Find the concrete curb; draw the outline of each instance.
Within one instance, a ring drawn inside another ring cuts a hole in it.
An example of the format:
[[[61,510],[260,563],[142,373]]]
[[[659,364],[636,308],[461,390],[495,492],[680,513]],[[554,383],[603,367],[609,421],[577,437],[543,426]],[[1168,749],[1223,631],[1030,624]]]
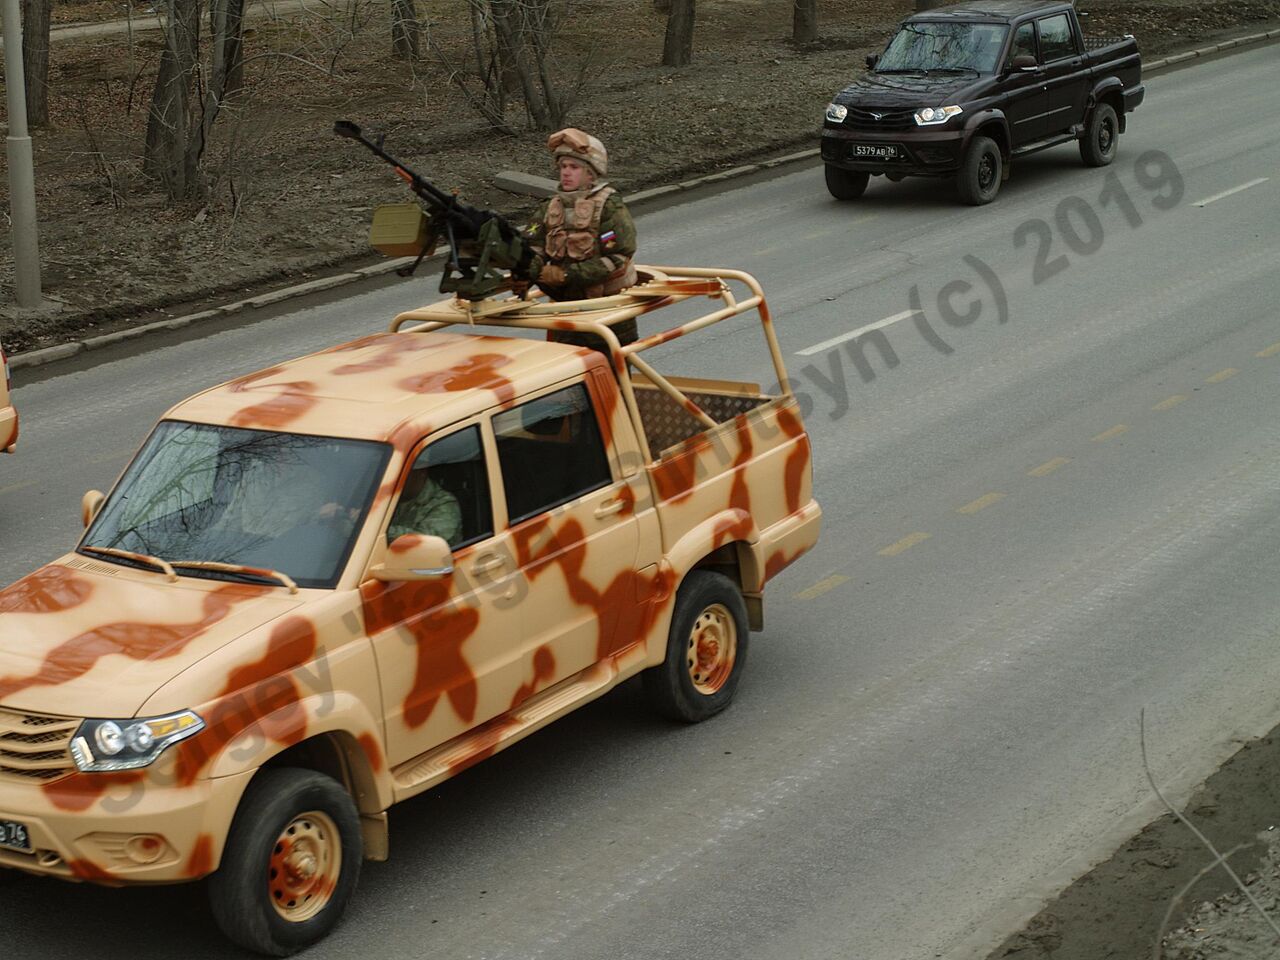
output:
[[[30,368],[66,359],[86,350],[94,350],[157,333],[168,332],[207,320],[279,303],[367,278],[385,275],[412,263],[415,258],[407,257],[382,262],[339,274],[276,290],[200,312],[91,338],[9,356],[10,369]],[[735,179],[761,171],[811,160],[819,156],[820,148],[811,148],[768,160],[742,166],[674,184],[651,188],[627,195],[624,199],[632,207],[704,186]],[[1221,42],[1211,46],[1183,52],[1142,65],[1144,76],[1187,62],[1269,41],[1280,40],[1280,29]],[[436,254],[426,262],[437,262],[441,256]]]

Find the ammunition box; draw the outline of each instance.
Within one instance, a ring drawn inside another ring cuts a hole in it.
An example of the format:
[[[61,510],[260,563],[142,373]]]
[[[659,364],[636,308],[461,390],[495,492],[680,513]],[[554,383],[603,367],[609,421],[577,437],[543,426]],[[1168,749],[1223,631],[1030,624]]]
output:
[[[428,219],[418,203],[382,204],[376,208],[373,215],[370,232],[370,245],[384,255],[390,257],[417,256],[428,246]]]

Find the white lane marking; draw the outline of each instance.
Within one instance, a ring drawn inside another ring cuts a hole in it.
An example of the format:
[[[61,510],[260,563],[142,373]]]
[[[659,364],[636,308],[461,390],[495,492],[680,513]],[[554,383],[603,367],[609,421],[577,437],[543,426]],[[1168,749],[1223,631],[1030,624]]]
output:
[[[1194,206],[1200,207],[1204,207],[1211,203],[1253,187],[1269,181],[1270,178],[1262,177],[1214,195],[1210,197],[1195,203]]]
[[[908,310],[899,314],[889,317],[798,351],[797,356],[810,356],[824,351],[869,332],[883,328],[913,316],[913,311]]]

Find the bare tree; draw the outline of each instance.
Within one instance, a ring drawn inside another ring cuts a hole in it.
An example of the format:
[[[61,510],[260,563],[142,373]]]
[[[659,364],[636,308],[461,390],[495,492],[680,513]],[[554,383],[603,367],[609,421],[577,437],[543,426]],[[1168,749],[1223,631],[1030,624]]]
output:
[[[48,82],[50,39],[50,27],[52,0],[22,0],[21,4],[23,65],[26,83],[26,108],[28,125],[32,127],[42,127],[48,123]]]
[[[818,35],[818,23],[817,0],[793,0],[793,40],[797,43],[807,43],[816,40]]]
[[[165,0],[164,18],[164,46],[149,115],[144,154],[144,170],[161,180],[171,199],[182,199],[197,195],[200,189],[197,176],[198,156],[191,147],[198,119],[193,123],[192,99],[199,53],[200,0]]]
[[[416,60],[419,56],[419,37],[420,31],[415,0],[392,0],[392,50],[394,58],[406,60]]]
[[[450,79],[491,126],[507,134],[515,132],[504,117],[509,98],[519,95],[525,106],[533,129],[552,130],[561,127],[587,81],[593,55],[573,57],[557,42],[564,22],[574,7],[573,0],[467,0],[471,11],[472,58],[468,58],[468,68],[460,68],[428,34],[433,58],[449,73]]]
[[[696,0],[671,0],[663,50],[662,65],[672,67],[682,67],[691,63]]]

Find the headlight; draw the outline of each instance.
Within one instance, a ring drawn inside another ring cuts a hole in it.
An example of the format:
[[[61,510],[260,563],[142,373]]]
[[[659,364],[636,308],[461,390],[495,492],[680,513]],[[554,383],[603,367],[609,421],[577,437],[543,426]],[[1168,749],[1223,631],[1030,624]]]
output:
[[[847,115],[848,111],[847,107],[843,105],[834,103],[830,103],[827,107],[825,117],[832,122],[840,123],[844,121]]]
[[[924,108],[915,112],[914,117],[917,125],[934,125],[944,123],[952,117],[962,113],[962,107],[955,105],[933,108]]]
[[[106,772],[142,768],[150,765],[170,746],[199,732],[205,727],[204,721],[191,710],[155,718],[116,721],[112,720],[90,719],[83,721],[71,743],[70,750],[77,767],[83,772]]]

